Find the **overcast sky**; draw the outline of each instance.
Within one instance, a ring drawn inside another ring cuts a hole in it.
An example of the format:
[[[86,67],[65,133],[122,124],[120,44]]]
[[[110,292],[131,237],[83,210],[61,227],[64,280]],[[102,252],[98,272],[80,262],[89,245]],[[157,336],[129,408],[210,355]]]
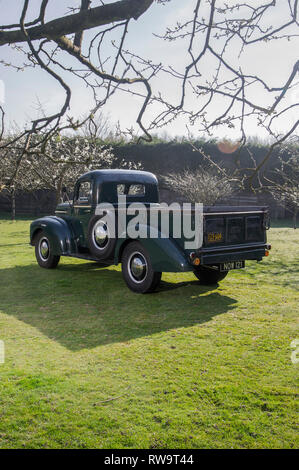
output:
[[[126,46],[144,57],[150,58],[157,62],[161,61],[183,71],[187,62],[186,45],[184,41],[168,43],[156,38],[152,33],[163,34],[167,26],[191,17],[195,4],[195,0],[171,0],[171,2],[163,6],[156,4],[137,21],[131,21],[129,28],[129,35]],[[5,101],[5,108],[8,118],[22,125],[31,118],[37,116],[37,102],[41,103],[45,109],[52,112],[59,109],[64,99],[64,92],[48,74],[37,68],[28,68],[23,72],[16,72],[13,68],[0,65],[0,99]],[[287,40],[264,43],[260,46],[253,46],[240,60],[239,65],[248,72],[261,75],[272,86],[279,86],[286,81],[298,56],[299,45],[297,38],[289,42]],[[115,95],[103,110],[110,116],[112,124],[120,121],[122,127],[129,127],[135,123],[140,103],[138,98],[127,95]],[[68,75],[66,80],[72,89],[71,114],[76,116],[85,114],[92,105],[92,96],[78,79]],[[0,0],[1,16],[1,23],[17,22],[20,15],[20,8],[23,3],[19,0]],[[173,102],[179,101],[180,84],[164,75],[163,81],[152,84],[169,96]],[[51,0],[46,20],[65,15],[68,6],[76,6],[81,2],[68,0]],[[8,47],[2,45],[0,59],[20,65],[24,59],[23,55],[12,50]],[[287,6],[287,0],[277,0],[277,7],[273,11],[270,23],[275,25],[283,21]],[[178,120],[164,130],[171,135],[186,135],[186,121]],[[287,130],[297,117],[296,112],[292,111],[279,124],[282,131]],[[249,123],[247,128],[248,134],[264,136],[263,132],[254,123]],[[287,96],[285,102],[290,104],[299,101],[298,87]],[[31,0],[30,16],[35,17],[40,4],[40,0]],[[255,93],[255,100],[259,100],[265,106],[265,95],[258,88]],[[217,130],[219,137],[233,136],[227,129]],[[203,63],[207,71],[213,71],[212,58]],[[231,49],[230,55],[235,65],[237,52]],[[259,4],[258,0],[251,0],[251,4]],[[195,125],[192,131],[196,136],[197,130]],[[110,47],[107,43],[107,56],[110,52]],[[152,116],[149,109],[148,122]],[[94,0],[94,6],[101,3]],[[192,106],[192,96],[188,105]],[[219,5],[224,1],[218,0]],[[217,108],[215,101],[215,113]]]

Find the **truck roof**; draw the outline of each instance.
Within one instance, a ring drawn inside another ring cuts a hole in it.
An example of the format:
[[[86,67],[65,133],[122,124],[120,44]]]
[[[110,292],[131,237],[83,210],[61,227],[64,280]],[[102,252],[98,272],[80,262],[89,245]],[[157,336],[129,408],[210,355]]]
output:
[[[128,183],[153,184],[158,184],[157,179],[155,175],[149,172],[137,170],[111,169],[104,169],[102,170],[94,170],[86,173],[81,176],[77,181],[91,180],[95,180],[98,182],[115,182]]]

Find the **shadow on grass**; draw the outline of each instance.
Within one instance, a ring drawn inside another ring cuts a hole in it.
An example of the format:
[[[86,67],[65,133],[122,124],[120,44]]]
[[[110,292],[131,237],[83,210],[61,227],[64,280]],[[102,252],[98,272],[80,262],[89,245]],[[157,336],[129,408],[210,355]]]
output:
[[[95,263],[61,264],[57,270],[47,270],[40,268],[35,264],[4,269],[0,269],[1,295],[0,309],[6,314],[14,316],[19,320],[36,328],[43,334],[67,348],[74,351],[117,342],[126,342],[134,338],[149,336],[164,331],[201,324],[209,321],[215,316],[225,313],[237,307],[234,299],[214,291],[217,286],[200,286],[196,280],[175,283],[162,281],[159,289],[156,293],[144,295],[133,294],[127,287],[122,278],[121,272],[113,268],[107,269]]]

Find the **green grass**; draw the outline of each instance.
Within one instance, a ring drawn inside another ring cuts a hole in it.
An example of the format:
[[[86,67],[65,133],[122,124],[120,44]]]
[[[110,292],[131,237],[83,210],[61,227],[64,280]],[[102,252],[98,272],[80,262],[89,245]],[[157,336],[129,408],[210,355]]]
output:
[[[192,274],[165,274],[159,292],[149,295],[137,295],[128,290],[117,267],[101,268],[97,264],[63,258],[57,270],[40,269],[35,261],[33,248],[28,245],[29,220],[0,220],[0,339],[5,341],[6,363],[0,365],[0,448],[187,448],[298,448],[298,407],[298,365],[291,362],[290,342],[298,336],[298,253],[299,231],[281,227],[270,229],[269,239],[273,246],[270,256],[260,263],[248,262],[245,270],[230,273],[219,286],[200,287]]]

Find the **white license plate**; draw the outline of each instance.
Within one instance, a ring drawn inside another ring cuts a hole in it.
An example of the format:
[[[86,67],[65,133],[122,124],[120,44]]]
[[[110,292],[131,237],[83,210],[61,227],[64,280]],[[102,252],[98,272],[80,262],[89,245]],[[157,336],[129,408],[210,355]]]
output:
[[[223,263],[220,264],[220,271],[228,271],[234,269],[240,269],[245,267],[245,261],[243,260],[241,261],[235,261]]]

